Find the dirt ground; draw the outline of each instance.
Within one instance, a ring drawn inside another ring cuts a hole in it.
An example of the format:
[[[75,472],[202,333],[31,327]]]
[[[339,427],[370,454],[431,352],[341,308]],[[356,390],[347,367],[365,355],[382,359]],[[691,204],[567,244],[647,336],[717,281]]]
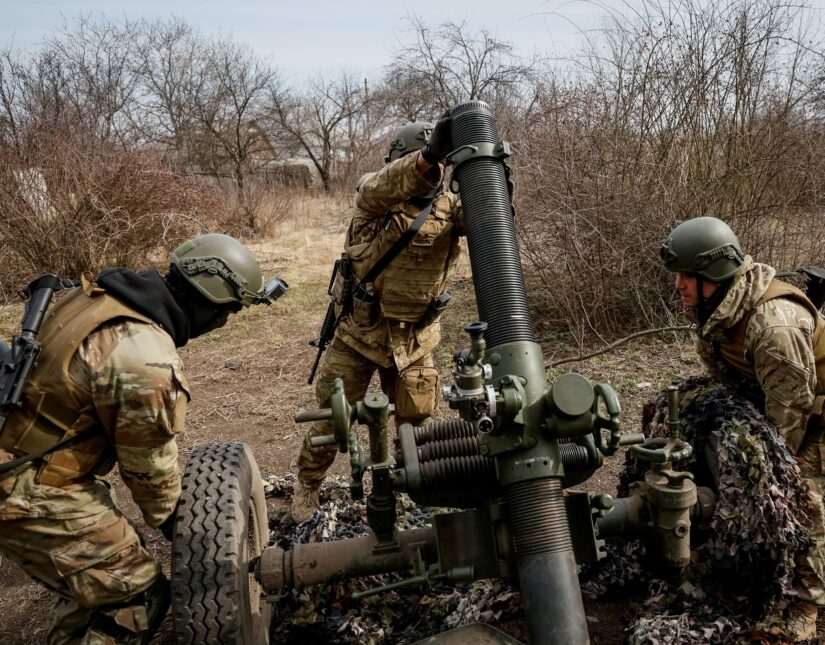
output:
[[[307,344],[316,335],[325,311],[328,271],[340,251],[346,222],[332,207],[325,213],[314,213],[282,226],[273,240],[253,245],[266,273],[281,275],[290,285],[290,292],[272,308],[258,307],[235,316],[225,328],[196,339],[181,351],[193,393],[186,432],[179,440],[182,463],[195,446],[214,441],[243,441],[251,446],[263,474],[286,474],[305,430],[292,421],[296,411],[314,406],[313,387],[305,383],[316,350]],[[595,382],[612,383],[622,403],[624,432],[639,431],[642,404],[671,381],[700,371],[698,362],[683,335],[671,335],[642,338],[609,353],[551,370],[551,375],[576,370]],[[0,644],[41,642],[48,624],[51,601],[49,592],[32,582],[10,562],[0,557]],[[476,318],[473,290],[466,255],[452,282],[453,301],[444,318],[444,340],[435,357],[444,377],[449,380],[452,351],[467,344],[460,324]],[[633,599],[587,603],[586,610],[593,643],[622,643],[622,617]],[[546,331],[537,320],[538,338],[544,347],[546,363],[585,353]],[[623,454],[615,455],[582,489],[613,493]],[[158,532],[145,527],[146,544],[168,568],[168,545]],[[0,338],[10,334],[19,320],[19,307],[0,308]],[[140,524],[139,514],[114,473],[120,501],[130,515]],[[170,643],[174,641],[168,619],[153,643]],[[346,474],[346,460],[338,459],[333,472]]]

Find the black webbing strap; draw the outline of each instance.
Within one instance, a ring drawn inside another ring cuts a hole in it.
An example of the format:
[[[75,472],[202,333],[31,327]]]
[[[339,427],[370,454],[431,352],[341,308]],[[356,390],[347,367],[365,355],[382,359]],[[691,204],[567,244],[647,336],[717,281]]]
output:
[[[0,464],[0,480],[7,474],[26,464],[37,460],[51,453],[77,444],[91,437],[95,433],[92,431],[85,431],[71,437],[48,448],[28,454],[4,463]]]
[[[410,241],[418,232],[431,211],[434,202],[431,199],[419,212],[416,218],[410,226],[376,263],[359,282],[354,291],[358,290],[367,284],[373,282],[395,257],[407,246]]]

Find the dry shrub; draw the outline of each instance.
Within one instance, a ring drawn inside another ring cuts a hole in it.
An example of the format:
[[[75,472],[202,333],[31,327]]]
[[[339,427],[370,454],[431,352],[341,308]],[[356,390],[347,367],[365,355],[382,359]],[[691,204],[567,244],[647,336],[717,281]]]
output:
[[[165,168],[160,155],[149,152],[126,151],[102,144],[86,145],[77,139],[53,134],[31,143],[23,150],[9,146],[0,149],[0,243],[4,256],[0,271],[0,287],[4,293],[24,283],[29,276],[51,271],[65,277],[76,277],[85,272],[94,273],[105,266],[145,267],[160,247],[167,249],[201,228],[201,224],[214,210],[214,196],[207,188]]]
[[[813,108],[809,41],[802,42],[806,15],[800,7],[775,0],[732,0],[724,4],[679,0],[664,6],[646,0],[633,20],[618,17],[595,41],[572,75],[549,77],[537,88],[529,111],[515,131],[519,217],[525,256],[543,289],[535,303],[545,311],[540,317],[571,333],[579,344],[594,336],[610,336],[671,321],[672,278],[658,263],[658,247],[678,221],[700,215],[713,215],[728,221],[740,237],[745,249],[757,259],[783,268],[825,261],[821,240],[825,231],[821,193],[825,183],[825,131]]]
[[[247,176],[241,195],[237,189],[237,185],[234,180],[226,178],[215,182],[222,197],[218,215],[213,229],[238,237],[255,238],[270,237],[274,232],[278,224],[288,218],[293,210],[295,200],[306,192],[305,188],[290,181],[274,175],[261,173]]]

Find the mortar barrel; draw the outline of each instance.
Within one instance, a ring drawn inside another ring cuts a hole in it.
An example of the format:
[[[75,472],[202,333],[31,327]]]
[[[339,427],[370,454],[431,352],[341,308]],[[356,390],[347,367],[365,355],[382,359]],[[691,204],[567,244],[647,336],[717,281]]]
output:
[[[590,642],[587,629],[576,564],[560,480],[556,478],[545,478],[519,482],[508,487],[506,493],[514,550],[530,643],[536,645],[582,645]]]
[[[492,157],[473,157],[459,164],[454,172],[460,191],[479,317],[489,325],[485,333],[488,352],[504,343],[520,341],[535,341],[535,336],[527,299],[514,222],[503,161]],[[469,101],[456,106],[451,110],[452,122],[452,142],[455,149],[481,143],[498,143],[499,139],[494,119],[488,105],[481,101]]]

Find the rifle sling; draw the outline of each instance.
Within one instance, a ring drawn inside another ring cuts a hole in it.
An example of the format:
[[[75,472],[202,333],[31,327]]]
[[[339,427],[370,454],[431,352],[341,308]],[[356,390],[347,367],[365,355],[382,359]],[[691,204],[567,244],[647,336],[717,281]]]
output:
[[[89,430],[75,435],[48,448],[31,453],[4,463],[0,464],[0,479],[4,478],[5,475],[28,463],[38,460],[51,453],[75,445],[93,436],[96,432]]]
[[[408,245],[411,240],[418,232],[431,211],[433,204],[433,200],[430,200],[419,212],[417,216],[408,229],[394,243],[358,283],[353,291],[356,292],[365,285],[374,282],[377,277],[402,250]]]

